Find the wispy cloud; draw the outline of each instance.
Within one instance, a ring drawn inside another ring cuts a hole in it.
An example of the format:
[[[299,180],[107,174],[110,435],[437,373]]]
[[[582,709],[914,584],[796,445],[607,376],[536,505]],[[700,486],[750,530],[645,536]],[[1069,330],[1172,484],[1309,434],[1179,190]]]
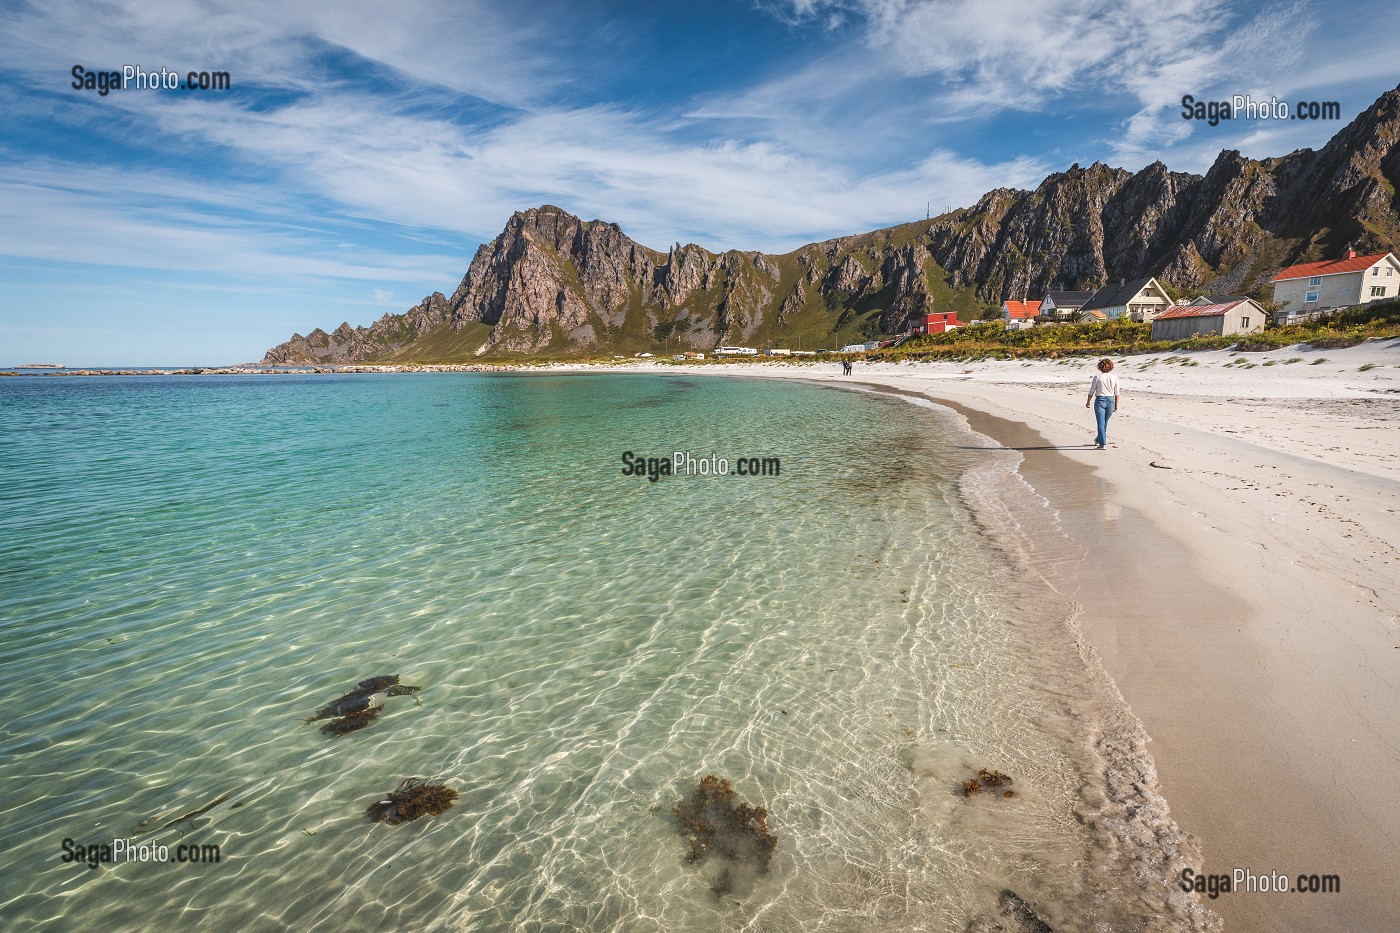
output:
[[[297,184],[337,204],[348,214],[411,227],[434,227],[480,238],[490,238],[513,210],[544,201],[615,220],[639,238],[704,239],[713,245],[785,250],[807,240],[914,218],[925,201],[964,204],[998,183],[1028,183],[1045,168],[1038,160],[1024,157],[989,166],[936,149],[914,165],[870,174],[794,152],[778,144],[721,139],[702,144],[687,140],[677,125],[645,112],[608,107],[530,112],[500,126],[479,133],[442,119],[397,113],[380,102],[325,95],[270,111],[253,111],[231,104],[195,109],[164,107],[149,114],[165,134],[198,138],[264,165],[276,165]]]
[[[0,187],[0,254],[39,260],[89,263],[134,268],[289,276],[310,276],[379,281],[419,282],[463,262],[460,255],[403,252],[345,245],[347,229],[333,220],[302,224],[287,214],[287,203],[270,201],[267,190],[251,185],[230,185],[215,189],[199,188],[189,180],[153,172],[133,170],[121,173],[49,162],[8,167]]]
[[[785,103],[798,112],[820,114],[837,110],[832,101],[867,97],[877,85],[919,76],[935,79],[918,105],[904,108],[905,125],[923,119],[938,123],[986,120],[1005,112],[1044,113],[1102,108],[1106,100],[1134,108],[1119,120],[1096,120],[1097,148],[1116,160],[1136,164],[1168,154],[1199,131],[1176,114],[1182,94],[1265,91],[1265,97],[1295,86],[1299,66],[1348,57],[1302,53],[1305,47],[1316,53],[1317,20],[1304,0],[1251,7],[1219,0],[1046,0],[1031,4],[1018,0],[782,0],[765,7],[789,23],[814,22],[835,10],[863,23],[862,44],[835,63],[827,62],[750,91],[740,103],[728,105],[730,114],[769,111]],[[726,104],[703,108],[699,116],[724,117]],[[1365,56],[1376,69],[1389,60],[1377,49]],[[1348,72],[1356,75],[1358,65],[1348,59]],[[1347,43],[1366,41],[1348,32]]]
[[[553,89],[560,79],[551,62],[537,51],[544,43],[546,23],[505,15],[503,6],[478,0],[390,5],[372,0],[342,0],[333,4],[303,4],[266,0],[111,0],[98,4],[54,1],[40,5],[13,4],[0,14],[0,56],[7,70],[26,74],[49,86],[62,87],[73,62],[92,68],[122,66],[228,69],[239,85],[313,93],[344,80],[328,63],[326,51],[338,49],[425,84],[438,85],[498,103],[522,104]]]

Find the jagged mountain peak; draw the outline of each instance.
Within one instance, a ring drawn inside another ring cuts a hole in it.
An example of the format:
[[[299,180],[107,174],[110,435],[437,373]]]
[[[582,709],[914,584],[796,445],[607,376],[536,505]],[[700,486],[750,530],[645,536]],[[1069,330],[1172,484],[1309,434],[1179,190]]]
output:
[[[1181,290],[1250,291],[1267,298],[1264,282],[1281,266],[1335,254],[1348,246],[1368,253],[1395,248],[1400,239],[1400,95],[1399,86],[1382,95],[1323,146],[1256,161],[1235,150],[1221,150],[1204,175],[1172,171],[1159,160],[1133,172],[1098,162],[1050,174],[1033,189],[993,188],[968,207],[923,221],[812,243],[780,256],[735,250],[716,253],[691,243],[659,252],[633,241],[616,223],[581,218],[550,203],[514,213],[499,236],[480,247],[451,298],[435,291],[403,314],[385,315],[368,328],[343,324],[330,334],[318,328],[268,351],[265,363],[403,359],[461,359],[484,353],[561,353],[583,350],[714,346],[715,342],[808,340],[823,345],[899,328],[909,312],[955,309],[967,317],[1009,298],[1035,298],[1051,288],[1083,288],[1152,275]]]

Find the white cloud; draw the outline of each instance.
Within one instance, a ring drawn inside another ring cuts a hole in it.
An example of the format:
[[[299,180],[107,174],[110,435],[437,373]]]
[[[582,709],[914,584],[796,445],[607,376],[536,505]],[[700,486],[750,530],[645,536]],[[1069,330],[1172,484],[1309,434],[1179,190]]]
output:
[[[412,227],[434,227],[484,239],[494,235],[512,211],[546,201],[615,221],[648,245],[665,246],[674,238],[707,239],[710,246],[785,249],[818,238],[916,218],[921,202],[965,204],[999,183],[1030,183],[1043,166],[1027,158],[987,167],[939,149],[912,166],[864,174],[841,164],[797,153],[777,144],[720,139],[704,145],[686,141],[676,128],[645,113],[606,107],[536,111],[482,133],[447,121],[395,113],[390,103],[326,95],[276,110],[252,112],[232,104],[162,107],[145,113],[164,133],[237,150],[249,161],[279,167],[294,183],[342,205],[346,213]]]
[[[505,15],[501,6],[480,0],[389,5],[373,0],[340,0],[333,4],[306,4],[264,0],[112,0],[96,4],[54,1],[32,8],[16,5],[0,13],[0,58],[6,70],[26,74],[39,87],[65,87],[72,63],[98,69],[131,64],[145,68],[228,69],[235,84],[313,93],[332,84],[320,53],[337,47],[418,80],[505,104],[520,104],[557,85],[556,73],[536,51],[544,26]]]
[[[273,276],[316,276],[347,279],[419,283],[463,262],[463,257],[428,253],[404,254],[364,247],[343,248],[344,232],[331,222],[318,227],[297,224],[264,188],[241,184],[206,190],[187,180],[135,169],[121,172],[53,163],[8,167],[0,187],[0,254],[49,261],[64,261],[136,268]]]
[[[1095,147],[1120,162],[1137,164],[1170,154],[1199,131],[1178,117],[1180,97],[1223,89],[1246,94],[1251,87],[1286,94],[1301,63],[1346,61],[1349,72],[1393,70],[1393,35],[1356,58],[1334,47],[1326,54],[1301,55],[1304,48],[1320,54],[1315,38],[1317,26],[1304,0],[1249,9],[1221,0],[1043,0],[1032,4],[1017,0],[789,0],[767,7],[790,22],[810,21],[832,12],[859,17],[864,24],[863,47],[749,91],[733,101],[711,101],[696,111],[696,117],[720,120],[740,116],[773,115],[784,107],[811,116],[806,127],[791,127],[791,136],[816,134],[829,115],[843,115],[881,86],[916,77],[928,78],[926,95],[898,110],[901,125],[975,122],[1006,111],[1038,112],[1099,107],[1117,97],[1136,109],[1118,123],[1094,120]],[[1369,41],[1347,31],[1344,42],[1360,51]]]

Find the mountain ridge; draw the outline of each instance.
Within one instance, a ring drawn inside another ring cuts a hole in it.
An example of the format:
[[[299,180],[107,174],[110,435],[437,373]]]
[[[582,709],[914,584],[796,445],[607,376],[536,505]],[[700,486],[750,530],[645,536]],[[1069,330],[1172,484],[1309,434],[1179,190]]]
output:
[[[994,188],[973,205],[933,218],[822,241],[779,255],[676,244],[664,253],[633,241],[615,222],[586,221],[551,204],[514,213],[496,239],[481,245],[451,297],[435,291],[401,314],[386,314],[371,325],[300,334],[267,352],[263,364],[366,362],[441,362],[510,355],[559,355],[606,351],[708,349],[719,343],[806,343],[809,349],[897,331],[911,312],[954,309],[965,319],[1006,299],[1035,298],[1053,287],[1075,289],[1153,275],[1180,291],[1263,292],[1268,277],[1283,266],[1339,254],[1345,247],[1375,253],[1400,244],[1400,99],[1399,86],[1380,97],[1321,147],[1257,161],[1223,149],[1204,175],[1170,171],[1160,160],[1134,172],[1097,163],[1050,174],[1033,190]]]

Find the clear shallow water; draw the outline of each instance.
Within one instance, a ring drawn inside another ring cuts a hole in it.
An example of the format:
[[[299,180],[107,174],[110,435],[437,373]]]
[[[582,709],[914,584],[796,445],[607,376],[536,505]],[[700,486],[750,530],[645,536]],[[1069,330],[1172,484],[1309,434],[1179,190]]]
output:
[[[1105,877],[1116,866],[1112,833],[1084,814],[1102,811],[1095,719],[1062,629],[1043,620],[1065,609],[984,541],[958,494],[958,479],[987,465],[952,419],[894,399],[758,381],[670,376],[457,375],[15,379],[0,382],[0,669],[8,715],[0,732],[0,916],[29,928],[174,926],[208,929],[963,930],[1013,889],[1055,925],[1133,927],[1164,908],[1142,905],[1139,879]],[[668,811],[709,771],[731,778],[742,797],[767,807],[779,844],[771,872],[718,899],[672,829]],[[221,845],[219,865],[64,865],[60,840],[108,841],[152,815],[190,811],[229,794],[225,802],[153,839]],[[423,688],[417,700],[396,697],[366,730],[332,740],[300,720],[362,679],[389,672]],[[622,450],[660,456],[672,451],[781,457],[781,478],[624,478]],[[410,775],[448,781],[462,796],[441,816],[396,827],[368,824],[363,809]],[[1015,775],[1017,798],[964,800],[954,789],[983,765]]]

